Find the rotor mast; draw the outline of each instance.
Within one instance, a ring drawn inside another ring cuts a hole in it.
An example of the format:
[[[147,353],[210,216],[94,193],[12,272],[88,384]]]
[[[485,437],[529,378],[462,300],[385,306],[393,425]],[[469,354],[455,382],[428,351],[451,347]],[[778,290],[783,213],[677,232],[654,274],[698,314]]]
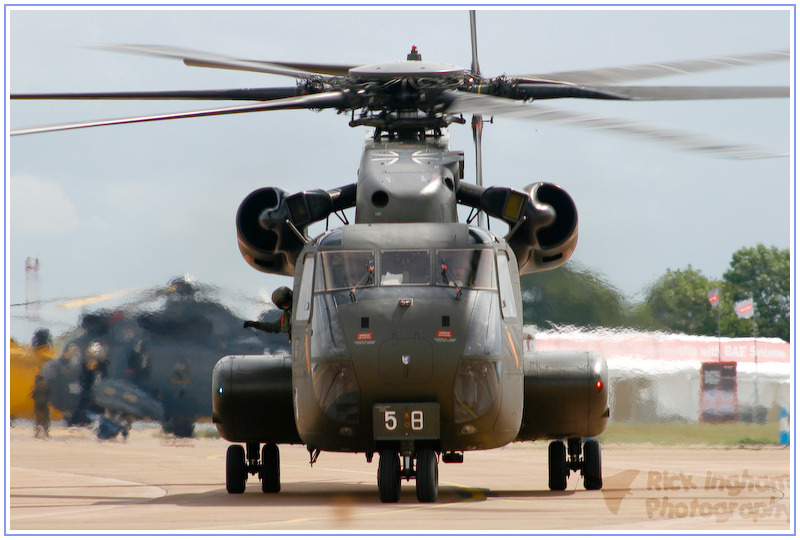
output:
[[[476,183],[479,187],[483,187],[482,170],[482,146],[481,141],[482,137],[483,119],[481,114],[475,114],[472,118],[472,128],[476,160]],[[480,69],[478,60],[477,43],[476,14],[476,10],[470,10],[471,51],[472,55],[471,69],[473,76],[480,78]],[[484,227],[485,216],[482,212],[478,212],[478,227]]]

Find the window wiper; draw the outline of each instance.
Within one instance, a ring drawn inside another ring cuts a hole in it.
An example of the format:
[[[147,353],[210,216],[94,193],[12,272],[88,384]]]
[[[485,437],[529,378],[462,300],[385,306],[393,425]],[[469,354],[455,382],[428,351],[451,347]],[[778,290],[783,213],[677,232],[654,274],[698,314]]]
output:
[[[441,264],[443,283],[448,286],[448,280],[453,282],[453,284],[457,292],[456,301],[460,299],[462,295],[462,291],[456,280],[452,274],[449,270],[446,262],[443,258]]]
[[[364,275],[350,290],[350,298],[352,303],[357,301],[355,294],[356,290],[363,287],[367,286],[369,283],[374,282],[374,273],[375,267],[373,261],[369,262],[367,271]]]

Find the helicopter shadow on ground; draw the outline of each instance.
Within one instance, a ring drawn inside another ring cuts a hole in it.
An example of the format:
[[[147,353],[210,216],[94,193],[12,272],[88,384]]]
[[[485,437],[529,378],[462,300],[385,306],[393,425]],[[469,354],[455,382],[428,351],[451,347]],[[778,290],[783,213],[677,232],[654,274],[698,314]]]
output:
[[[279,494],[263,494],[257,485],[252,486],[243,494],[229,494],[217,485],[205,484],[211,490],[188,493],[176,493],[148,499],[138,497],[105,495],[95,493],[84,495],[42,494],[16,495],[20,497],[35,497],[38,502],[49,500],[65,502],[54,506],[73,506],[83,500],[94,500],[93,505],[112,505],[143,504],[189,506],[193,507],[212,506],[243,507],[268,506],[317,506],[345,502],[361,506],[377,506],[384,507],[385,503],[380,502],[375,486],[327,483],[304,483],[284,488]],[[466,502],[481,502],[492,499],[513,498],[559,498],[574,495],[575,491],[554,492],[547,490],[532,490],[494,491],[484,488],[468,488],[441,486],[436,504],[446,504]],[[410,503],[418,504],[413,484],[401,491],[399,504]],[[168,491],[190,485],[169,484],[157,486]],[[92,486],[93,489],[118,488],[118,484],[106,486]],[[70,490],[70,486],[60,486],[60,489]],[[73,486],[74,490],[86,486]],[[202,487],[192,483],[191,487]],[[31,506],[22,504],[14,507]],[[22,488],[27,491],[34,488]]]
[[[380,502],[377,490],[377,485],[368,483],[361,484],[326,482],[304,482],[284,485],[280,493],[262,493],[259,484],[253,482],[243,494],[228,494],[224,488],[215,488],[208,491],[167,495],[154,500],[151,504],[168,504],[182,506],[210,506],[243,507],[266,506],[309,506],[314,507],[328,505],[345,504],[386,508],[394,506]],[[575,491],[554,492],[549,490],[539,490],[493,491],[487,488],[440,485],[438,500],[430,506],[446,504],[474,502],[482,502],[493,499],[510,498],[560,498],[575,495]],[[411,483],[402,485],[399,505],[411,504],[419,505],[416,496],[415,485]],[[163,486],[169,490],[170,486]]]
[[[552,491],[547,489],[545,490],[514,490],[486,491],[487,499],[520,498],[560,498],[572,496],[578,493],[576,490],[559,491]]]
[[[230,494],[222,487],[215,486],[209,491],[169,494],[151,501],[150,504],[164,504],[182,506],[212,506],[241,507],[284,506],[288,507],[303,506],[315,507],[319,506],[341,504],[387,508],[387,504],[380,501],[376,484],[361,484],[326,482],[302,482],[284,485],[280,493],[263,493],[257,483],[248,486],[244,494]],[[439,498],[434,504],[480,501],[488,499],[488,491],[483,489],[469,489],[441,486],[439,493]],[[399,505],[410,504],[418,504],[414,484],[402,487]],[[171,486],[164,485],[168,491]]]
[[[54,488],[47,486],[42,487],[18,486],[11,488],[11,499],[13,503],[12,507],[16,510],[26,508],[40,508],[45,507],[49,509],[60,508],[72,508],[82,505],[82,501],[94,501],[88,506],[98,506],[109,505],[113,506],[148,503],[158,500],[158,498],[145,498],[128,495],[97,495],[103,491],[119,490],[124,487],[130,492],[131,486],[122,486],[118,484],[100,485],[91,485],[92,493],[80,494],[46,493],[38,493],[39,490],[53,491]],[[56,491],[86,491],[88,486],[82,485],[59,485]],[[141,485],[142,488],[149,488],[154,486]],[[20,502],[24,500],[31,502]]]

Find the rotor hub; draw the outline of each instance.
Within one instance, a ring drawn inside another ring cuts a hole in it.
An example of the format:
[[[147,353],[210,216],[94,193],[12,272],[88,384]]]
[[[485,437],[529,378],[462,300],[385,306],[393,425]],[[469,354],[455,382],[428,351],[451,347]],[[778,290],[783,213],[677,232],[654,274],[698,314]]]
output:
[[[367,65],[349,69],[348,76],[353,80],[361,82],[372,81],[387,81],[395,79],[417,79],[424,78],[429,79],[444,80],[453,79],[460,82],[464,77],[464,69],[460,67],[418,60],[406,60],[393,62]]]

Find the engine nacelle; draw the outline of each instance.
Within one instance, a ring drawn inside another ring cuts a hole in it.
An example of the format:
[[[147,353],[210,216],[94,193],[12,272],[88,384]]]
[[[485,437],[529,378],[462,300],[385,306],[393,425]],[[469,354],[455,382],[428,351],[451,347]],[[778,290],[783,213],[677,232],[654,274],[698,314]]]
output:
[[[287,193],[279,188],[268,187],[256,190],[246,197],[238,209],[236,223],[239,248],[246,262],[259,271],[293,276],[296,259],[303,246],[303,242],[288,224],[289,212],[286,203]]]
[[[608,401],[608,371],[606,362],[601,355],[593,351],[549,351],[526,355],[524,365],[524,403],[522,424],[516,440],[559,439],[593,437],[603,432],[610,416]]]
[[[221,436],[232,442],[301,443],[295,422],[293,410],[291,356],[249,355],[245,356],[226,356],[217,363],[212,373],[212,393],[213,419]]]
[[[326,218],[332,213],[355,205],[356,188],[353,184],[328,191],[320,190],[311,190],[289,195],[280,188],[270,187],[258,189],[246,197],[239,207],[236,220],[239,248],[245,260],[256,269],[263,272],[293,276],[297,258],[306,240],[306,231],[309,224]]]
[[[527,186],[523,192],[501,187],[484,188],[462,182],[458,189],[458,202],[486,212],[490,216],[503,220],[510,228],[506,239],[516,255],[520,274],[524,274],[557,268],[566,262],[573,252],[577,243],[577,210],[571,197],[561,187],[547,183],[538,183]]]
[[[555,215],[551,222],[537,226],[534,220],[528,218],[508,240],[517,257],[520,273],[525,274],[557,268],[567,262],[577,246],[578,227],[577,210],[573,201],[569,194],[557,185],[546,183],[537,183],[524,188],[530,202],[526,217],[532,213],[530,209],[551,208]]]

